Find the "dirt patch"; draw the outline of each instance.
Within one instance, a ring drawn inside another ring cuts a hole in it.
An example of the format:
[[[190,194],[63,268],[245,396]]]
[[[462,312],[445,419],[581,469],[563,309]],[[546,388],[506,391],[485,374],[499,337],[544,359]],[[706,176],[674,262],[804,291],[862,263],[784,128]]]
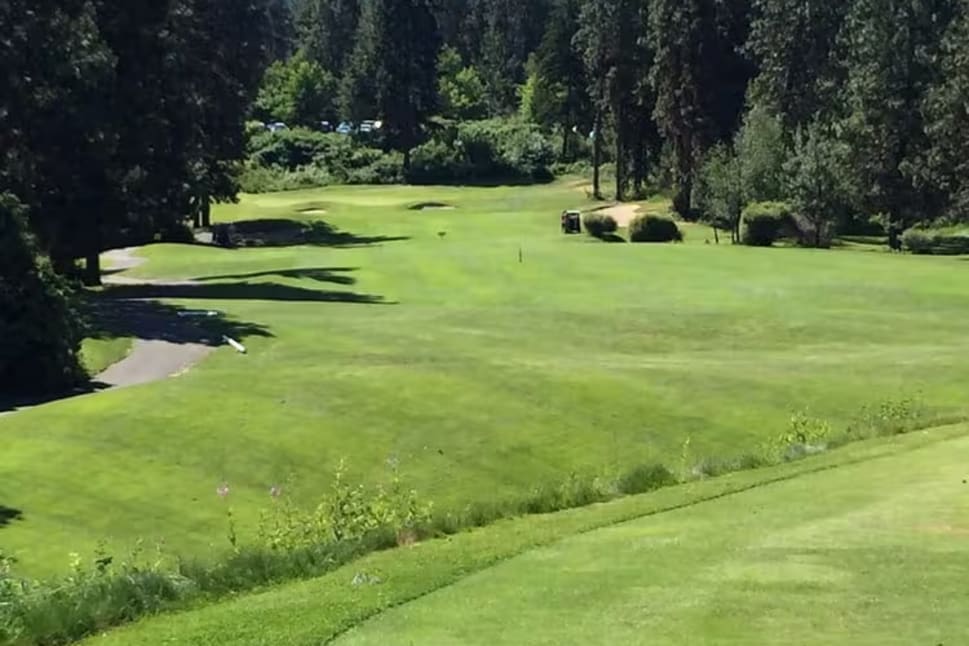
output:
[[[455,206],[444,203],[432,202],[428,202],[424,203],[419,203],[408,208],[413,211],[432,211],[455,210]]]

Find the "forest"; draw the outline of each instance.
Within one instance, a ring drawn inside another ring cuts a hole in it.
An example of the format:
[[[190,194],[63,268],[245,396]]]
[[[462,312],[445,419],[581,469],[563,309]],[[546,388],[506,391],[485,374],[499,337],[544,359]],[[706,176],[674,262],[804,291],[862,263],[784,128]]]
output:
[[[0,388],[67,390],[84,378],[76,357],[84,322],[76,306],[79,285],[100,281],[99,253],[107,249],[156,241],[191,241],[193,228],[209,225],[211,205],[247,192],[339,183],[515,183],[547,181],[558,174],[589,174],[591,198],[622,200],[668,190],[679,218],[709,222],[739,242],[741,213],[754,206],[770,217],[793,216],[805,246],[827,246],[838,232],[908,231],[914,250],[930,228],[959,225],[969,212],[969,2],[951,0],[412,0],[6,0],[0,7]]]

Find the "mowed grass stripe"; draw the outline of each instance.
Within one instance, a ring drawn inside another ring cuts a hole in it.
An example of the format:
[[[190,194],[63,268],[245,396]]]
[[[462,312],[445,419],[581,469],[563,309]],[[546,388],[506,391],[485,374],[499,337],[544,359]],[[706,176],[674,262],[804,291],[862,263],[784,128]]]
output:
[[[413,635],[399,625],[413,607],[417,612],[422,604],[457,600],[463,592],[475,590],[471,582],[492,574],[487,568],[507,560],[493,572],[515,568],[517,554],[554,564],[554,557],[575,543],[595,542],[600,529],[615,525],[618,532],[628,531],[624,523],[667,523],[664,519],[696,509],[718,522],[733,520],[747,528],[755,522],[750,513],[792,513],[785,488],[789,481],[805,497],[827,500],[829,478],[838,486],[846,480],[856,484],[847,490],[852,494],[828,511],[835,517],[868,496],[875,500],[879,490],[864,487],[865,474],[876,473],[880,484],[893,479],[910,462],[917,465],[907,483],[922,476],[937,463],[955,463],[956,450],[966,444],[969,427],[961,425],[857,444],[805,461],[703,481],[582,509],[498,523],[490,527],[411,547],[375,554],[316,580],[289,585],[177,615],[157,617],[85,642],[93,646],[116,646],[141,643],[218,645],[322,644],[342,636],[346,641],[376,639],[379,643],[460,644],[465,636],[469,643],[488,643],[501,635],[484,627],[478,636],[465,633],[442,636],[433,630],[460,629],[464,622],[449,609],[441,610],[441,623],[430,626],[415,622]],[[541,611],[546,605],[540,602],[507,610],[508,626],[519,629],[512,616]],[[708,543],[711,549],[724,543],[723,536],[700,534],[683,539]],[[382,584],[358,586],[352,583],[358,573],[380,578]],[[622,544],[599,556],[608,562],[610,553],[617,555],[617,564],[624,568],[636,565],[620,558]],[[542,635],[518,631],[516,643],[534,643]],[[764,495],[763,506],[746,508],[747,495]],[[638,570],[634,573],[648,583],[658,573]],[[472,602],[484,610],[492,606],[487,597]],[[688,560],[666,562],[668,568],[689,566]],[[538,628],[549,629],[560,639],[562,634],[547,625]],[[746,509],[743,515],[734,512],[735,505]],[[661,542],[654,541],[651,546],[661,550]],[[826,512],[813,510],[815,519]],[[593,637],[591,643],[609,643]],[[597,586],[609,586],[605,578]],[[362,625],[360,632],[349,630]]]

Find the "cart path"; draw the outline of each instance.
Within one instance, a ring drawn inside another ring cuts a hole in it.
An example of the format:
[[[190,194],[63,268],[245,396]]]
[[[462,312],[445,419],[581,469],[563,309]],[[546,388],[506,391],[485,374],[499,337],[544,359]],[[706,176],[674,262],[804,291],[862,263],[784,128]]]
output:
[[[136,338],[128,356],[95,377],[94,381],[110,388],[120,388],[154,382],[183,374],[199,363],[215,350],[214,346],[192,342],[178,342],[155,338],[148,339]],[[110,251],[104,254],[103,258],[109,270],[123,271],[143,265],[148,260],[135,254],[137,249],[129,248]],[[147,327],[151,337],[166,336],[165,332],[173,332],[192,323],[184,320],[154,317],[138,321],[139,325]],[[117,275],[104,276],[103,282],[107,285],[184,285],[195,284],[194,281],[173,281],[133,279]]]

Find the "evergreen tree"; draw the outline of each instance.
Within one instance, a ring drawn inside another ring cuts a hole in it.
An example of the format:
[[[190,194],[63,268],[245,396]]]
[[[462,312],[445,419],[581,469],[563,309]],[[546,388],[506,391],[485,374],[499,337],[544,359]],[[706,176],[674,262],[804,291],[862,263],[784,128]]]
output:
[[[78,385],[84,375],[78,360],[80,335],[65,287],[43,260],[38,260],[38,252],[29,233],[23,206],[10,194],[0,194],[0,393],[43,394],[64,392]]]
[[[352,53],[346,62],[340,88],[340,108],[343,117],[356,121],[375,118],[378,95],[377,75],[381,63],[378,50],[384,27],[383,0],[360,0],[360,13],[355,33]]]
[[[297,41],[309,60],[315,61],[325,69],[341,79],[354,50],[354,43],[359,44],[357,32],[365,0],[301,0],[295,11]]]
[[[941,81],[928,91],[924,107],[928,144],[921,173],[923,180],[943,192],[946,199],[946,215],[955,220],[966,221],[969,216],[969,2],[962,0],[958,5],[958,17],[950,26],[943,40],[940,55]]]
[[[836,53],[837,39],[851,2],[824,0],[752,0],[752,23],[748,50],[760,73],[753,84],[754,99],[781,116],[786,128],[792,131],[798,126],[807,124],[818,114],[829,115],[836,107],[836,99],[842,76]]]
[[[378,113],[382,116],[387,140],[390,145],[404,152],[404,167],[409,168],[410,150],[420,143],[425,123],[436,112],[438,100],[437,67],[441,44],[437,23],[431,0],[380,0],[381,15],[376,48],[378,92]]]
[[[936,212],[939,207],[939,196],[930,187],[916,183],[917,169],[928,145],[921,108],[936,76],[936,64],[940,42],[953,14],[953,0],[854,0],[843,35],[848,80],[844,94],[846,111],[845,130],[852,153],[852,167],[860,193],[861,204],[869,214],[886,214],[891,222],[904,227]]]

